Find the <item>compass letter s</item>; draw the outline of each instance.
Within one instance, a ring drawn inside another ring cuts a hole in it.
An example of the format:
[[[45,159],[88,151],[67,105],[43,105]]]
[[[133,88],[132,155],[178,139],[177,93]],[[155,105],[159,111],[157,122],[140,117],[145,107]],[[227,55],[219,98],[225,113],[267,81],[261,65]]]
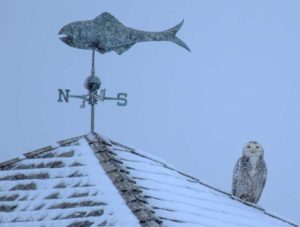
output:
[[[117,105],[120,106],[127,106],[127,93],[118,93],[117,96],[117,101],[118,99]]]
[[[62,90],[64,89],[58,89],[59,95],[59,97],[57,101],[59,102],[63,102],[64,101],[68,103],[69,99],[69,94],[70,90],[68,89]]]

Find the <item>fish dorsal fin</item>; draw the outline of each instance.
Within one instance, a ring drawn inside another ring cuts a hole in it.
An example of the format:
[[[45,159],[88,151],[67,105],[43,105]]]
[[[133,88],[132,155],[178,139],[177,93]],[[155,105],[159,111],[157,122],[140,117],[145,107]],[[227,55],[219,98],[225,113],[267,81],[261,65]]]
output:
[[[126,45],[125,45],[114,49],[115,52],[119,55],[123,54],[123,53],[133,46],[135,43],[132,44]]]
[[[111,22],[109,23],[111,23],[123,25],[122,23],[117,20],[114,16],[107,12],[105,12],[101,14],[94,19],[95,22],[100,24],[105,23]]]

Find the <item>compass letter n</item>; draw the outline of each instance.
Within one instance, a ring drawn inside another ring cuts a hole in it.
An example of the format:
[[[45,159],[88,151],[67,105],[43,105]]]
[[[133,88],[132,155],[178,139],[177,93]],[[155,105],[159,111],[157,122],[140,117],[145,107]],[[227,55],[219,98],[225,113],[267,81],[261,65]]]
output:
[[[69,99],[69,94],[70,90],[68,89],[62,90],[64,89],[58,89],[59,95],[58,102],[62,102],[64,101],[68,103]]]

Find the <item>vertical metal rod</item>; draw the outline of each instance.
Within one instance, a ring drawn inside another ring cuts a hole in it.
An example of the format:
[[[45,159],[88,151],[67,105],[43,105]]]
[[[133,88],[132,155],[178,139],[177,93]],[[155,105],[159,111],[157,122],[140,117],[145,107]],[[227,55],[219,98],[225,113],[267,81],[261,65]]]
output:
[[[95,51],[93,48],[92,53],[92,65],[91,72],[91,76],[95,76],[95,63],[94,65],[95,59]]]
[[[96,132],[94,130],[94,102],[92,102],[91,107],[91,133],[92,133]]]
[[[94,98],[93,91],[88,92],[90,93],[90,97],[91,101],[90,106],[91,104],[91,133],[92,133],[96,132],[94,130],[94,125],[95,119],[94,115],[95,109],[95,102]],[[95,76],[95,63],[94,65],[95,59],[95,51],[93,48],[92,53],[92,64],[91,73],[91,77]]]

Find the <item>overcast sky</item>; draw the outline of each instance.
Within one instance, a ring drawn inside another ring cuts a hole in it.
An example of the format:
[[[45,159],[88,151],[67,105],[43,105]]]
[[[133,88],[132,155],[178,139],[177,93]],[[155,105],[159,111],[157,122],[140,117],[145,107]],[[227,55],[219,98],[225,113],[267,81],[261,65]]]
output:
[[[121,56],[111,53],[96,56],[96,73],[101,79],[103,88],[107,88],[107,95],[113,96],[120,92],[128,92],[128,107],[119,107],[113,102],[98,104],[96,112],[96,131],[121,143],[129,145],[159,157],[183,171],[211,185],[230,192],[233,165],[241,155],[243,144],[252,139],[262,143],[265,149],[265,158],[268,168],[268,180],[259,205],[270,212],[300,223],[300,194],[299,190],[300,136],[300,31],[300,2],[272,0],[258,1],[204,1],[194,0],[184,1],[176,0],[152,1],[130,0],[81,0],[76,1],[0,0],[0,73],[1,77],[0,160],[6,160],[32,150],[52,144],[56,141],[84,134],[89,132],[89,108],[81,109],[79,100],[72,100],[69,104],[57,103],[58,88],[70,88],[72,94],[84,94],[83,82],[90,72],[91,52],[72,48],[62,43],[57,36],[58,30],[65,24],[78,20],[90,19],[107,10],[126,25],[138,29],[153,31],[160,31],[174,26],[184,18],[185,23],[177,35],[191,47],[192,53],[170,42],[157,42],[137,44]]]

